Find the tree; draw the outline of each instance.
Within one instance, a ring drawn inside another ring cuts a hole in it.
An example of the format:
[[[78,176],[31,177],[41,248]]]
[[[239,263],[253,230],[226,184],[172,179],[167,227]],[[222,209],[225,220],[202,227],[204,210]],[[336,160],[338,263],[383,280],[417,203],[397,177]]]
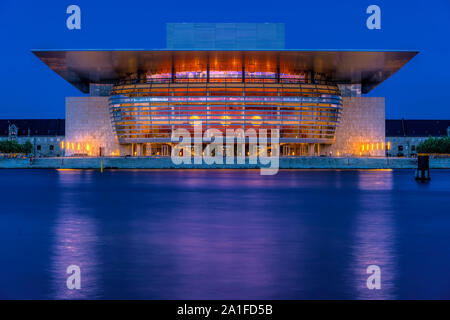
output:
[[[450,137],[441,137],[437,138],[435,137],[429,137],[429,138],[422,142],[417,146],[417,152],[420,153],[445,153],[450,154]]]
[[[30,141],[25,142],[22,146],[22,153],[28,154],[32,153],[33,147],[33,146]]]
[[[1,141],[0,142],[0,153],[23,153],[27,154],[31,153],[33,148],[32,144],[28,141],[24,144],[21,144],[15,141],[3,140]]]

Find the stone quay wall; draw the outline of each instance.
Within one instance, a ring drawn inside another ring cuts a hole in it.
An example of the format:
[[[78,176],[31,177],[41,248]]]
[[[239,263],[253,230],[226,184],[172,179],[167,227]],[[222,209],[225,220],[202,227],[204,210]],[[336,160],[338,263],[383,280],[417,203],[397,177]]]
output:
[[[187,164],[175,165],[172,161],[170,157],[132,157],[128,158],[120,157],[89,157],[83,158],[67,157],[65,158],[35,158],[31,164],[29,159],[0,159],[0,168],[37,168],[60,169],[100,169],[103,164],[103,169],[255,169],[260,168],[260,164],[249,164],[247,159],[245,164],[235,164],[231,165],[221,164],[208,165],[204,163],[196,165],[194,164]],[[329,157],[283,157],[279,159],[279,165],[280,169],[413,169],[417,168],[417,159],[413,158],[373,158]],[[450,169],[450,158],[442,158],[438,159],[430,159],[430,168],[435,169],[439,168],[446,169]]]

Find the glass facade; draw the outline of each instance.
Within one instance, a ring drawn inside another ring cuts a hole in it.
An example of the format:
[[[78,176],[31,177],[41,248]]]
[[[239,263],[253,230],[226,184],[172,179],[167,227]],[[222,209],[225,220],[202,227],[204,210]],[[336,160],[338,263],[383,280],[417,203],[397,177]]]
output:
[[[295,75],[266,72],[245,72],[245,78],[242,72],[234,71],[209,71],[209,77],[206,71],[178,71],[173,83],[171,75],[146,75],[146,83],[122,84],[113,87],[110,98],[110,111],[113,125],[120,143],[136,143],[169,142],[173,129],[183,128],[193,132],[195,123],[201,120],[203,132],[212,127],[223,132],[227,129],[276,128],[280,129],[280,142],[301,143],[333,143],[342,108],[342,98],[337,85],[323,81],[316,81],[321,75],[307,78],[307,73],[300,73]]]

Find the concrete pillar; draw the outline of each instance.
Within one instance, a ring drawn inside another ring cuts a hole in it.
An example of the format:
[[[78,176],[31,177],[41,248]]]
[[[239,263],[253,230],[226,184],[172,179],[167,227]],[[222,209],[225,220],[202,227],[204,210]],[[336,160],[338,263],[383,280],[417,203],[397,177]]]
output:
[[[303,143],[302,145],[301,143],[302,153],[301,155],[303,156],[307,156],[308,154],[308,144]]]
[[[140,155],[139,144],[137,143],[133,143],[131,144],[132,146],[132,156],[138,156]]]
[[[310,156],[314,156],[314,145],[313,143],[309,143],[308,146],[308,155]]]
[[[143,151],[142,144],[138,143],[140,144],[136,144],[137,146],[137,155],[138,157],[142,156]]]

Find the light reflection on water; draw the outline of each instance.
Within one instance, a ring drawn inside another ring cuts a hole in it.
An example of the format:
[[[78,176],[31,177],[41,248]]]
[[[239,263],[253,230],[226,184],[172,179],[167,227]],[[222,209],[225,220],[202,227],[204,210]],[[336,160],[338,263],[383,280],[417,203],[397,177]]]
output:
[[[353,270],[355,274],[353,279],[357,293],[357,299],[395,299],[395,277],[398,267],[397,254],[395,251],[395,235],[392,205],[392,192],[386,192],[380,193],[375,192],[371,193],[364,193],[358,198],[359,206],[358,214],[355,220],[354,245],[353,243],[354,266]],[[386,171],[383,175],[373,171],[361,172],[359,176],[359,188],[362,190],[391,191],[393,187],[393,171]],[[368,290],[366,280],[371,275],[366,272],[368,265],[375,265],[381,268],[382,290]]]
[[[14,245],[0,247],[1,271],[10,277],[0,277],[0,297],[11,298],[93,299],[98,298],[155,299],[364,299],[421,298],[450,298],[450,294],[442,286],[450,282],[450,275],[434,275],[432,267],[443,271],[450,266],[449,238],[450,216],[441,214],[440,208],[450,205],[450,171],[433,171],[432,182],[426,185],[416,184],[412,171],[282,171],[277,176],[260,176],[258,170],[240,171],[232,170],[106,171],[102,174],[97,171],[5,170],[0,177],[0,185],[10,185],[0,193],[0,241]],[[79,265],[82,271],[82,290],[74,291],[66,289],[66,267],[72,264]],[[381,266],[382,290],[368,290],[366,269],[371,263]],[[14,188],[19,187],[31,197],[26,201],[17,201]],[[428,274],[428,282],[410,276],[418,271]],[[23,262],[33,272],[16,274]],[[425,252],[436,252],[440,254],[424,257]],[[427,225],[427,237],[423,237],[423,225]],[[36,188],[40,184],[46,188]]]
[[[81,195],[71,190],[78,185],[92,183],[92,172],[86,172],[82,174],[78,171],[58,171],[60,194],[57,217],[53,227],[54,241],[51,259],[51,273],[53,284],[50,298],[59,299],[73,299],[100,298],[98,285],[101,277],[101,267],[96,250],[100,240],[98,236],[97,221],[92,215],[92,208],[80,206]],[[67,277],[69,276],[66,272],[68,266],[75,265],[80,266],[82,279],[82,290],[68,290],[66,283]]]

